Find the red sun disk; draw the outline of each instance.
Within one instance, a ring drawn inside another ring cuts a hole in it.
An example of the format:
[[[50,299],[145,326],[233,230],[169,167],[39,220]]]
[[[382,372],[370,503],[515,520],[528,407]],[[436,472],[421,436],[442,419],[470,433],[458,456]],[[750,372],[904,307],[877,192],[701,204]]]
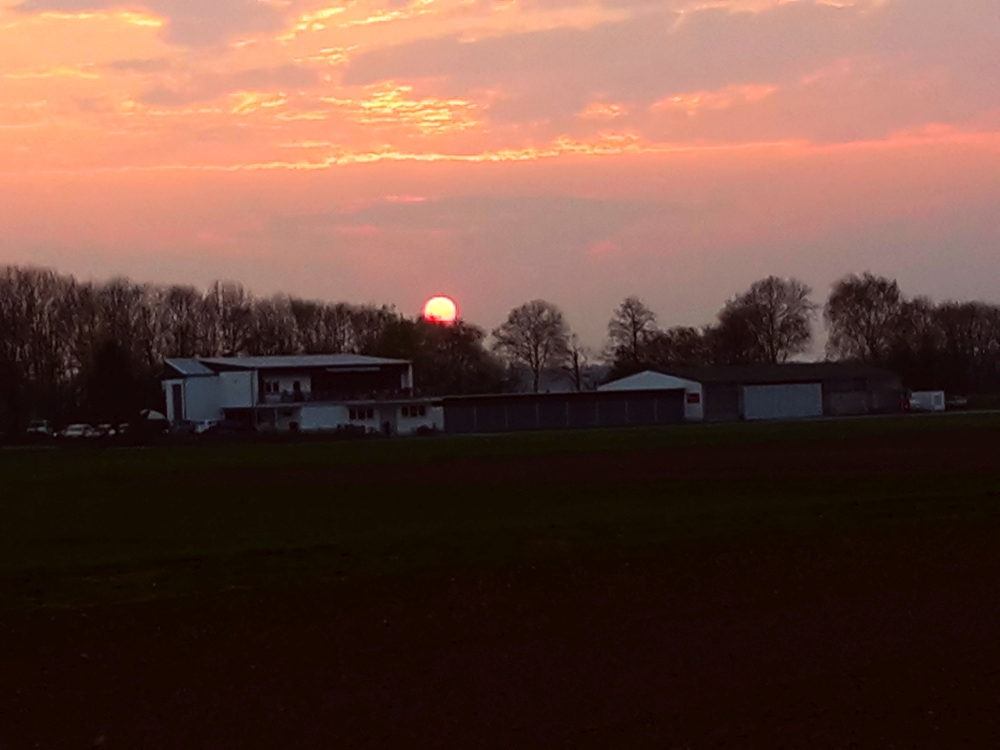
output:
[[[424,305],[422,309],[422,317],[429,322],[441,324],[452,324],[458,319],[458,308],[456,302],[447,296],[439,295],[428,300]]]

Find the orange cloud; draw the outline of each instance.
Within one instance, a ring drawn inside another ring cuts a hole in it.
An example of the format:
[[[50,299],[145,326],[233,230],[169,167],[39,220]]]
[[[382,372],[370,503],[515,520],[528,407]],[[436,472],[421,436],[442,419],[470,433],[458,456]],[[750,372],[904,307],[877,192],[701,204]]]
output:
[[[609,104],[601,102],[593,102],[580,112],[580,117],[586,119],[612,119],[620,117],[628,113],[623,105],[613,103]]]
[[[755,85],[732,86],[716,91],[705,91],[676,94],[664,98],[651,105],[650,110],[654,112],[680,111],[692,115],[703,110],[726,110],[737,104],[749,104],[759,102],[769,97],[777,91],[777,86],[759,84]]]
[[[471,129],[482,124],[475,116],[477,105],[470,100],[461,98],[445,99],[434,97],[411,98],[412,86],[404,86],[388,83],[382,86],[374,87],[369,96],[362,98],[326,98],[322,100],[348,111],[352,119],[362,125],[375,126],[397,125],[412,128],[427,134],[443,134]]]
[[[123,11],[117,11],[101,12],[97,11],[79,12],[69,12],[45,11],[36,16],[42,20],[77,21],[100,20],[110,20],[130,25],[159,29],[164,26],[163,18],[145,12]]]

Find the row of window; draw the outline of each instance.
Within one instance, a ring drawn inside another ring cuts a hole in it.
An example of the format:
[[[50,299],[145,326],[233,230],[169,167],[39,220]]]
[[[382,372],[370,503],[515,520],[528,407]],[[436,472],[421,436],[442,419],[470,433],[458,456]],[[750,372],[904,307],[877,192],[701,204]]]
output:
[[[349,408],[349,419],[353,421],[361,421],[374,419],[374,408]],[[403,417],[421,417],[426,416],[426,406],[421,405],[419,406],[403,406],[401,412]]]
[[[280,387],[280,383],[276,381],[265,381],[263,385],[265,394],[277,394],[281,392]],[[301,381],[294,381],[293,386],[294,393],[301,391]]]

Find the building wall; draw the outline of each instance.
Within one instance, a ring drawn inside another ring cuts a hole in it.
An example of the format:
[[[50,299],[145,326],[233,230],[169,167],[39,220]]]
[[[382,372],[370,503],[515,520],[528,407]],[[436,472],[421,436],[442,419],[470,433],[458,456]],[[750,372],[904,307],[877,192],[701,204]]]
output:
[[[685,392],[681,389],[658,391],[637,391],[497,396],[493,397],[444,399],[444,429],[450,433],[478,433],[532,431],[551,429],[578,429],[596,427],[616,427],[680,423],[684,421]]]
[[[307,398],[312,389],[312,380],[309,373],[302,372],[288,374],[284,373],[278,374],[266,373],[262,374],[260,379],[266,384],[271,386],[271,391],[264,387],[264,402],[281,402],[283,395],[286,400],[294,395],[295,391],[294,384],[298,381],[302,395]],[[277,391],[272,390],[276,387]]]
[[[742,396],[743,417],[748,421],[767,420],[780,420],[822,417],[824,412],[823,387],[819,382],[806,384],[789,384],[744,386]]]
[[[218,379],[221,384],[220,402],[222,408],[248,408],[256,405],[257,395],[257,373],[253,371],[224,371],[219,374]]]
[[[300,430],[307,432],[330,430],[334,430],[350,423],[348,416],[348,408],[344,405],[305,405],[300,408]]]
[[[850,391],[844,392],[825,393],[824,400],[825,400],[824,409],[825,413],[830,416],[858,416],[871,413],[873,409],[872,396],[866,391]]]
[[[220,400],[221,392],[221,385],[219,377],[191,377],[185,379],[183,391],[184,405],[184,418],[188,421],[220,420],[224,417]]]
[[[180,412],[182,420],[183,404],[182,402],[179,412],[174,402],[174,387],[179,386],[183,392],[184,379],[172,379],[163,381],[163,386],[165,397],[165,406],[166,410],[165,414],[171,423],[176,422],[175,418]],[[180,401],[183,402],[183,396]]]
[[[443,407],[423,404],[425,412],[421,417],[419,413],[420,404],[415,404],[407,407],[407,411],[416,409],[417,415],[410,414],[403,416],[404,407],[400,406],[395,407],[397,414],[396,430],[398,435],[411,435],[421,428],[428,428],[440,431],[444,429],[444,412]]]
[[[333,430],[350,425],[361,427],[370,432],[383,432],[384,422],[389,422],[393,433],[400,435],[412,435],[422,426],[443,430],[444,416],[442,407],[424,403],[425,415],[402,416],[402,406],[397,403],[383,404],[370,403],[364,404],[318,404],[289,405],[259,408],[259,426],[265,429],[289,430],[295,421],[303,432],[313,432]]]
[[[741,390],[738,385],[725,383],[713,383],[705,386],[704,401],[704,420],[713,422],[728,421],[737,421],[742,417],[741,396]]]

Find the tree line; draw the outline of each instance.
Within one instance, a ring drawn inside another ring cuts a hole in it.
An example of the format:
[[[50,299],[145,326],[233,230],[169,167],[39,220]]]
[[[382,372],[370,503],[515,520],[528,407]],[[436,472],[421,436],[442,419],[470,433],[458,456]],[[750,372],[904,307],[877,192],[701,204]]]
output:
[[[779,364],[812,350],[817,320],[821,316],[828,335],[825,353],[827,360],[859,362],[892,370],[913,390],[942,389],[957,394],[1000,392],[1000,306],[979,302],[945,302],[937,305],[925,297],[907,298],[894,280],[867,273],[847,276],[835,283],[823,307],[811,301],[812,290],[802,281],[771,276],[754,283],[749,289],[727,301],[711,325],[659,328],[656,315],[639,297],[628,297],[618,306],[609,322],[605,351],[595,354],[580,347],[558,307],[538,299],[514,309],[503,324],[493,331],[494,347],[505,361],[530,371],[536,391],[543,372],[562,369],[580,386],[581,363],[603,360],[609,367],[609,380],[646,370],[689,366]]]
[[[486,332],[464,322],[445,328],[405,318],[390,306],[322,303],[289,296],[255,297],[239,284],[217,282],[203,292],[192,287],[138,284],[122,277],[102,284],[82,282],[46,269],[9,267],[0,269],[0,432],[19,433],[30,419],[43,418],[59,422],[79,420],[117,422],[132,420],[143,407],[162,408],[161,378],[165,359],[215,356],[350,353],[413,358],[417,388],[429,393],[490,391],[502,388],[504,369],[484,345]]]
[[[610,378],[648,369],[693,365],[779,363],[811,350],[816,319],[821,313],[829,334],[826,355],[831,359],[856,360],[895,370],[911,388],[942,388],[959,393],[1000,391],[1000,307],[979,302],[935,304],[925,298],[905,298],[895,281],[866,273],[837,281],[822,308],[811,300],[812,289],[798,280],[767,277],[725,303],[714,323],[701,327],[658,327],[656,315],[636,296],[622,301],[609,322],[606,348],[596,353],[581,345],[559,307],[540,299],[518,306],[491,332],[464,321],[445,327],[406,317],[390,306],[316,302],[290,296],[256,297],[238,284],[217,282],[203,292],[190,286],[140,284],[121,278],[97,285],[44,269],[11,267],[0,270],[0,431],[21,431],[28,419],[128,421],[142,408],[162,404],[160,383],[164,359],[213,356],[351,353],[412,359],[417,391],[430,395],[502,392],[525,384],[539,391],[547,374],[559,373],[576,389],[591,387],[594,364],[603,363]]]
[[[945,302],[937,304],[925,297],[906,298],[895,280],[867,273],[847,276],[836,282],[822,308],[810,300],[811,290],[799,280],[770,277],[753,284],[749,290],[727,302],[712,325],[700,328],[680,327],[658,330],[654,315],[638,300],[632,297],[620,306],[609,328],[614,367],[620,372],[653,366],[780,363],[811,350],[816,320],[821,314],[827,336],[825,358],[834,361],[856,361],[894,371],[910,389],[943,389],[953,393],[991,393],[1000,390],[1000,306],[979,302]]]

